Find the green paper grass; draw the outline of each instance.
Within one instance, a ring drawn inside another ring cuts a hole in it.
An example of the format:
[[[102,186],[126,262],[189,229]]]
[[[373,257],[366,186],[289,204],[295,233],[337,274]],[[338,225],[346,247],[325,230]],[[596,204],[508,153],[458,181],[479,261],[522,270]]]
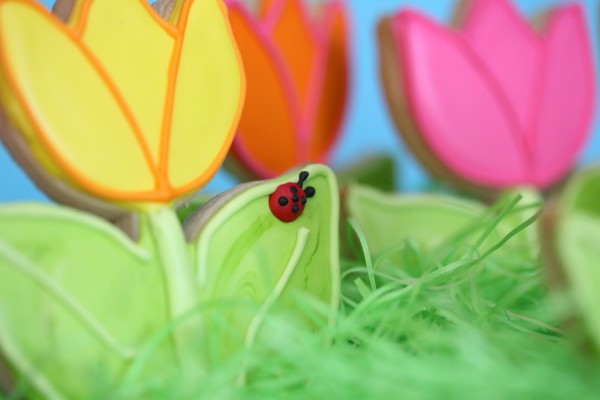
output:
[[[346,268],[343,278],[341,315],[334,326],[327,325],[327,306],[309,298],[298,295],[295,299],[300,309],[322,329],[317,333],[302,328],[296,316],[274,313],[267,320],[269,336],[259,336],[254,344],[217,365],[209,375],[191,378],[181,371],[165,371],[163,381],[144,382],[136,379],[136,371],[152,361],[152,342],[148,346],[148,358],[131,369],[117,392],[106,392],[99,374],[96,391],[98,399],[423,399],[596,399],[600,390],[600,365],[595,357],[586,355],[559,327],[560,309],[568,305],[547,293],[540,263],[518,251],[505,248],[504,243],[535,219],[531,218],[499,239],[488,255],[469,252],[449,241],[432,252],[425,253],[408,240],[376,258],[371,258],[369,248],[364,246],[360,226],[351,223],[349,229],[354,244],[352,250],[360,260],[342,260]],[[208,342],[197,345],[210,348],[229,327],[214,313]],[[489,229],[516,209],[516,203],[510,202],[487,223]],[[394,271],[393,264],[398,259],[411,261],[410,268]],[[23,381],[18,390],[9,398],[16,399],[28,390]],[[243,304],[220,304],[225,309]],[[386,265],[385,271],[377,270],[380,265]],[[161,342],[160,333],[154,342]]]

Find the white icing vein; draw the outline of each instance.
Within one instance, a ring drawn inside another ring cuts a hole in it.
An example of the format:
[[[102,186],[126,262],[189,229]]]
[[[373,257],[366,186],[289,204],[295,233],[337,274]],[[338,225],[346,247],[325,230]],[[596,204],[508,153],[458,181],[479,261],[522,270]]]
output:
[[[125,360],[131,360],[136,356],[137,351],[121,344],[97,320],[64,289],[57,283],[41,272],[41,268],[23,256],[15,249],[3,240],[0,240],[0,258],[6,259],[8,267],[14,269],[26,276],[55,299],[59,303],[93,334],[102,343],[119,357]]]
[[[307,244],[310,231],[307,227],[300,227],[297,232],[296,240],[294,248],[286,265],[280,277],[274,287],[250,322],[245,338],[245,346],[249,346],[254,342],[257,333],[267,314],[271,308],[279,298],[287,285],[293,273],[296,269],[299,261],[304,252]],[[246,376],[241,376],[240,380],[244,381]]]

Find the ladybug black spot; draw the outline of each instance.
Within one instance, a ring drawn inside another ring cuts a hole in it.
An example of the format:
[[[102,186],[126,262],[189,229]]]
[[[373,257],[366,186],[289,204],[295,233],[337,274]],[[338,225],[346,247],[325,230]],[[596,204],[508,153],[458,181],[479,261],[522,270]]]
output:
[[[292,201],[296,203],[299,201],[299,198],[297,194],[294,194],[292,197]]]
[[[304,206],[306,204],[307,200],[307,199],[304,195],[301,200],[301,202]]]
[[[290,190],[292,193],[297,193],[298,190],[296,186],[292,186],[291,185]]]
[[[299,206],[297,205],[293,205],[292,207],[292,211],[293,213],[297,213],[299,210]]]
[[[282,196],[278,198],[278,202],[280,206],[286,206],[288,203],[288,199],[284,196]]]

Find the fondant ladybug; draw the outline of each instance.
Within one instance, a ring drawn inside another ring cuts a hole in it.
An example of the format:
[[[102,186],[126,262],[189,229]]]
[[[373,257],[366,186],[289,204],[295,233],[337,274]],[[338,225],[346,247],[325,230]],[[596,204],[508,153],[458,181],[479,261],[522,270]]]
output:
[[[269,206],[273,215],[283,222],[291,222],[297,219],[302,213],[306,204],[307,200],[315,195],[315,188],[310,186],[303,189],[303,184],[309,176],[309,172],[303,171],[299,174],[299,179],[298,183],[289,182],[278,186],[274,192],[269,197]]]

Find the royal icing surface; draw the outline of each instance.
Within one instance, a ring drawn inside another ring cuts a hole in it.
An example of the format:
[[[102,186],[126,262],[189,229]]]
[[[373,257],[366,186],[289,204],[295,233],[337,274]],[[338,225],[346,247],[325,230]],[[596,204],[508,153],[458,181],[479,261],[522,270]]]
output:
[[[229,148],[241,110],[245,84],[238,53],[231,34],[224,4],[216,0],[189,1],[181,2],[177,20],[172,24],[161,19],[144,0],[81,0],[76,3],[69,21],[65,26],[33,0],[0,0],[0,99],[12,124],[20,134],[26,137],[32,154],[55,178],[68,181],[82,190],[107,200],[131,202],[168,202],[205,184],[219,167]]]
[[[167,207],[140,213],[139,240],[133,241],[113,225],[98,217],[64,207],[45,204],[19,204],[0,208],[0,350],[17,375],[25,377],[44,398],[91,398],[100,385],[112,395],[140,362],[146,366],[134,374],[134,379],[159,382],[167,373],[206,374],[214,362],[221,363],[253,343],[257,336],[271,334],[264,318],[280,309],[295,316],[295,322],[319,328],[297,305],[298,295],[320,299],[326,307],[325,322],[333,322],[339,308],[340,282],[338,222],[339,218],[339,194],[335,174],[323,165],[307,165],[302,169],[310,173],[307,181],[317,192],[296,220],[286,223],[276,218],[269,206],[269,196],[280,186],[298,177],[300,170],[273,180],[242,185],[222,194],[186,219],[184,232],[173,210]],[[225,327],[222,332],[211,324],[216,314]]]
[[[576,5],[558,7],[548,15],[544,29],[538,34],[519,17],[506,0],[471,1],[463,20],[457,30],[442,27],[415,12],[405,10],[392,18],[392,29],[396,44],[397,62],[401,66],[405,97],[409,114],[433,155],[462,179],[484,186],[503,187],[524,184],[546,187],[555,183],[568,172],[589,131],[595,100],[592,52],[582,10]]]
[[[234,157],[256,177],[271,177],[283,172],[300,163],[310,161],[320,162],[326,159],[339,132],[347,97],[348,70],[345,11],[341,3],[337,1],[331,2],[324,6],[321,21],[310,20],[305,4],[300,0],[275,0],[261,2],[258,18],[254,17],[237,1],[232,1],[229,6],[232,27],[241,52],[248,81],[247,97],[238,132],[232,148]]]

